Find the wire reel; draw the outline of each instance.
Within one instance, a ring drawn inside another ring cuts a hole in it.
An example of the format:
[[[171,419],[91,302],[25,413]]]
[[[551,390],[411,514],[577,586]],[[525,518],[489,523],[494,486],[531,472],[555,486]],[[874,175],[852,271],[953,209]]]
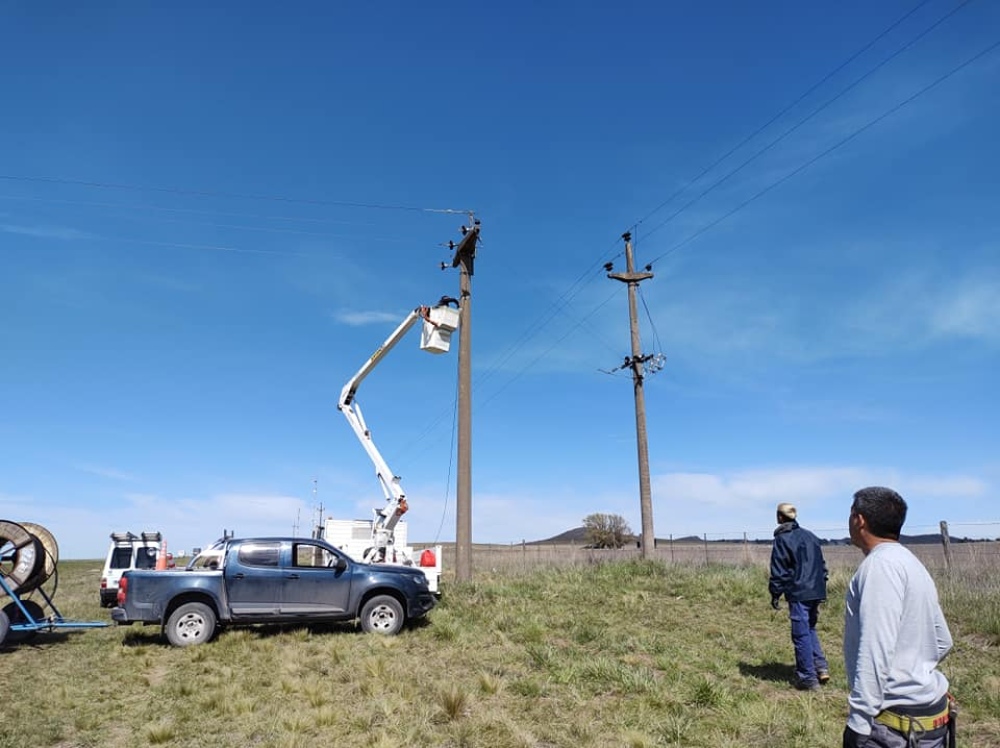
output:
[[[59,553],[57,543],[53,535],[44,527],[38,524],[29,522],[21,522],[20,525],[37,539],[41,545],[44,556],[43,563],[37,573],[36,577],[29,580],[25,586],[31,589],[36,589],[40,587],[56,573]]]
[[[30,592],[44,581],[46,550],[41,541],[21,524],[7,520],[0,520],[0,574],[12,591]]]

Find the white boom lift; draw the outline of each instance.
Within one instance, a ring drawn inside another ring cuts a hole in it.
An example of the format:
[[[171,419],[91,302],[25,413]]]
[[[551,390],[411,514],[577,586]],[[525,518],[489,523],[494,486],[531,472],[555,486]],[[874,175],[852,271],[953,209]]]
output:
[[[349,554],[369,563],[395,563],[419,566],[427,575],[432,591],[437,592],[441,569],[441,547],[426,549],[415,559],[413,551],[402,538],[397,538],[397,526],[408,505],[399,477],[394,474],[375,445],[356,398],[357,390],[361,383],[390,350],[401,340],[417,321],[423,321],[420,349],[433,353],[444,353],[449,350],[451,335],[459,326],[459,312],[448,305],[457,302],[444,296],[435,307],[420,306],[413,310],[342,388],[337,408],[342,412],[374,465],[386,502],[382,508],[373,510],[373,520],[363,523],[346,520],[328,520],[326,530],[327,540],[339,546]],[[359,545],[355,531],[359,524],[368,525],[363,549]]]

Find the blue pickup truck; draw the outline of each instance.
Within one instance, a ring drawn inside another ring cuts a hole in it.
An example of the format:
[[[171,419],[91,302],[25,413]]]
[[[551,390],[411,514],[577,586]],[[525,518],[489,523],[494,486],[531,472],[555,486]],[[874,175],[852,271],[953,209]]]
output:
[[[119,584],[117,603],[110,615],[121,626],[136,623],[161,625],[169,644],[179,647],[209,642],[220,626],[249,624],[348,621],[359,619],[363,631],[390,635],[398,633],[407,621],[422,617],[434,607],[437,598],[429,589],[426,575],[419,568],[382,564],[362,564],[321,540],[301,538],[273,538],[239,539],[225,538],[204,551],[183,570],[151,571],[130,570],[124,573]]]

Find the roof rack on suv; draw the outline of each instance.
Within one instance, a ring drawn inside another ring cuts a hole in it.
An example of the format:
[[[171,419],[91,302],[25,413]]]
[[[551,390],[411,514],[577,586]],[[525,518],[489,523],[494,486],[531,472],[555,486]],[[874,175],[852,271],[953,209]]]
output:
[[[130,532],[113,532],[109,535],[114,542],[130,542],[140,540],[147,543],[152,542],[160,543],[162,539],[161,533],[157,531],[156,532],[144,531],[141,535],[136,535]]]

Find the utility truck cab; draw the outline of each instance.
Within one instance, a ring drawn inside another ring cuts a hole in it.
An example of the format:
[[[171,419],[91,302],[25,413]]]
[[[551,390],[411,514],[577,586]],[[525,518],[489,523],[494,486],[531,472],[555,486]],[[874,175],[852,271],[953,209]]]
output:
[[[110,534],[111,541],[100,578],[100,602],[102,607],[114,607],[116,600],[120,577],[125,570],[136,569],[151,570],[156,568],[156,563],[161,550],[162,537],[160,532],[151,532],[147,531],[137,535],[130,532],[114,532]]]

